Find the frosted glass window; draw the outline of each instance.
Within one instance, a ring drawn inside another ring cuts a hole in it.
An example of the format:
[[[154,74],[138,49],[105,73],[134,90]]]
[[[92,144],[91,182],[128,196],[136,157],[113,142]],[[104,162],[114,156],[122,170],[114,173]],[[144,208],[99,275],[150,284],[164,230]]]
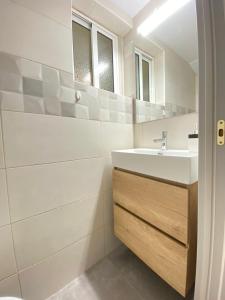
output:
[[[154,83],[154,63],[152,57],[149,56],[140,50],[136,49],[135,50],[135,68],[136,90],[136,99],[144,101],[152,102],[153,103],[155,102]]]
[[[149,63],[147,61],[143,60],[142,61],[142,70],[143,86],[143,100],[146,101],[150,101],[150,92],[149,77],[150,73],[149,75]]]
[[[97,34],[98,52],[98,65],[97,69],[99,77],[99,88],[109,91],[114,92],[114,82],[113,61],[113,43],[112,39],[109,38],[102,34],[102,33],[98,32]]]
[[[73,38],[74,68],[75,80],[86,83],[91,84],[89,85],[93,84],[92,58],[92,54],[91,33],[91,29],[81,25],[76,22],[73,21],[72,24]]]
[[[135,54],[135,69],[136,73],[135,71],[136,75],[136,99],[140,99],[140,70],[139,55],[137,54]]]
[[[73,39],[74,69],[74,79],[77,81],[83,82],[101,89],[107,90],[107,91],[119,93],[119,83],[118,60],[118,37],[89,19],[79,13],[73,13],[72,27]]]

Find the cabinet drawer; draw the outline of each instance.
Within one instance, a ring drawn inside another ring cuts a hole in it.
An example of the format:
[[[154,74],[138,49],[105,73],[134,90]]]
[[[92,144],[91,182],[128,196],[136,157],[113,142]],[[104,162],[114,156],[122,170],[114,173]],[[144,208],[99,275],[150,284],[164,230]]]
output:
[[[182,295],[186,296],[187,261],[187,255],[188,249],[180,243],[174,240],[148,224],[133,215],[117,205],[114,205],[114,231],[116,236],[156,273]]]
[[[140,176],[130,173],[114,169],[113,174],[113,196],[114,202],[120,205],[161,230],[185,244],[188,244],[188,189],[165,183],[153,180],[149,178]]]

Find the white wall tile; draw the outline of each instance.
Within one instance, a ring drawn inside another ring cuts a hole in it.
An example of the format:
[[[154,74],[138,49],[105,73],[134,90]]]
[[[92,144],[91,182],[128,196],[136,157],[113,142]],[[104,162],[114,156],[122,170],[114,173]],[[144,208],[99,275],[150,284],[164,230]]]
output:
[[[1,169],[0,169],[0,227],[2,226],[10,223],[9,211],[8,202],[7,192],[6,175],[5,170]]]
[[[1,115],[0,118],[0,168],[4,168],[5,165],[4,160],[3,144],[2,134],[1,121]]]
[[[53,116],[29,114],[10,112],[2,112],[3,119],[4,139],[6,154],[6,165],[9,167],[29,165],[78,159],[94,157],[100,156],[100,123],[97,121],[87,121],[70,118]]]
[[[0,51],[6,52],[54,67],[63,70],[70,72],[73,72],[72,55],[72,38],[71,29],[62,25],[43,15],[9,0],[1,0],[0,21],[0,28],[4,28],[4,30],[0,30],[0,38],[1,42],[0,47]],[[43,11],[47,7],[44,7],[44,0],[39,4],[40,1],[28,1],[24,0],[24,4],[28,5],[30,2],[30,7],[36,9],[35,4],[36,2],[36,7]],[[64,6],[64,10],[69,14],[71,7],[71,1],[61,1],[57,0],[57,2]],[[46,12],[52,13],[57,11],[51,7],[50,11],[51,1],[49,0],[47,5],[48,7]]]
[[[1,280],[12,275],[16,273],[16,267],[14,254],[13,247],[12,235],[11,231],[11,227],[12,226],[9,225],[2,227],[0,229],[0,267],[0,280]]]
[[[50,296],[63,287],[98,261],[104,257],[104,247],[103,230],[96,231],[90,236],[82,240],[63,250],[54,256],[51,257],[37,265],[26,270],[19,274],[24,298],[31,300],[43,300]]]
[[[87,106],[81,105],[78,103],[75,106],[75,114],[76,118],[81,119],[89,119],[89,110]]]
[[[133,125],[129,124],[123,124],[107,122],[101,122],[101,138],[103,142],[101,146],[102,154],[104,157],[104,161],[103,184],[103,189],[106,193],[112,189],[112,166],[111,151],[114,150],[133,148],[134,144],[133,133]]]
[[[19,282],[18,277],[17,275],[13,275],[1,281],[0,282],[0,297],[10,297],[21,297]]]
[[[138,145],[141,145],[142,139],[142,125],[144,124],[135,124],[134,127],[134,147],[141,147]]]
[[[86,236],[95,229],[103,226],[103,202],[101,197],[97,196],[92,196],[90,197],[71,204],[67,205],[54,210],[20,222],[15,223],[12,225],[13,231],[16,255],[19,269],[22,269],[40,261],[41,260],[55,253],[61,249]]]
[[[106,122],[101,122],[101,138],[104,143],[102,143],[102,150],[104,155],[108,155],[113,150],[132,148],[133,148],[133,125],[129,124],[125,124]]]
[[[171,149],[188,149],[188,134],[193,133],[195,127],[198,122],[198,114],[196,113],[188,114],[171,118],[159,120],[154,121],[136,125],[140,129],[135,132],[135,145],[138,147],[143,147],[158,148],[160,147],[160,143],[157,144],[153,142],[153,139],[161,137],[162,131],[168,131],[168,147]],[[141,130],[140,128],[141,125]]]
[[[20,4],[35,11],[36,12],[44,15],[62,24],[67,27],[71,28],[71,1],[69,0],[65,1],[59,0],[54,0],[54,9],[52,5],[52,0],[37,0],[39,1],[33,0],[13,0],[15,3]]]
[[[105,241],[105,255],[107,255],[114,250],[120,246],[121,246],[122,243],[118,240],[114,234],[113,225],[111,224],[104,227]]]
[[[22,93],[23,86],[22,83],[22,78],[21,76],[17,74],[4,72],[0,71],[0,90],[6,90],[14,92]]]
[[[108,190],[103,192],[103,196],[104,210],[104,225],[112,225],[113,223],[113,198],[112,189],[108,189]]]
[[[111,152],[109,152],[104,158],[105,163],[104,163],[103,180],[103,190],[104,192],[109,190],[112,189],[112,176],[113,168],[112,163]],[[126,147],[129,148],[131,147]]]
[[[100,194],[102,186],[103,166],[103,158],[95,158],[91,159],[88,159],[58,163],[32,166],[15,168],[11,168],[7,170],[8,174],[8,184],[12,221],[17,221],[36,214],[47,211],[62,205],[77,201],[87,196]]]

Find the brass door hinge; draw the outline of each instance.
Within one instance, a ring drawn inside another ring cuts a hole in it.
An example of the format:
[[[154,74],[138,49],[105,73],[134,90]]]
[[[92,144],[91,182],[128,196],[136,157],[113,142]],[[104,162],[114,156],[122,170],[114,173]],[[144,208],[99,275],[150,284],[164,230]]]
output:
[[[217,123],[217,145],[221,146],[224,145],[225,142],[224,141],[225,136],[224,138],[225,131],[224,133],[225,127],[225,121],[223,120],[219,120]]]

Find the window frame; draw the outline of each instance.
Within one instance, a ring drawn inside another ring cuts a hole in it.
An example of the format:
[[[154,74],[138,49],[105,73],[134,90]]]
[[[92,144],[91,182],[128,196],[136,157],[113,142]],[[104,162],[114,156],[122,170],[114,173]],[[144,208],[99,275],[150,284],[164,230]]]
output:
[[[99,89],[100,87],[99,81],[98,66],[98,47],[97,36],[98,32],[102,34],[108,38],[112,40],[113,52],[113,71],[114,89],[113,93],[115,93],[119,94],[120,90],[119,89],[119,80],[120,74],[119,74],[118,51],[118,37],[114,34],[103,27],[94,21],[77,11],[73,9],[72,12],[72,23],[73,21],[91,30],[91,34],[92,56],[92,62],[93,82],[93,86]],[[74,67],[74,62],[73,64],[73,69]],[[74,47],[73,50],[74,52]]]
[[[134,51],[134,58],[136,54],[139,58],[139,77],[140,83],[139,81],[140,93],[140,99],[137,99],[137,91],[136,89],[136,94],[135,96],[137,100],[146,102],[155,103],[155,91],[154,66],[154,57],[137,48],[135,48]],[[146,61],[149,65],[149,94],[150,96],[148,101],[144,100],[143,97],[143,73],[142,60]],[[137,76],[136,69],[136,64],[135,67],[135,77]]]

